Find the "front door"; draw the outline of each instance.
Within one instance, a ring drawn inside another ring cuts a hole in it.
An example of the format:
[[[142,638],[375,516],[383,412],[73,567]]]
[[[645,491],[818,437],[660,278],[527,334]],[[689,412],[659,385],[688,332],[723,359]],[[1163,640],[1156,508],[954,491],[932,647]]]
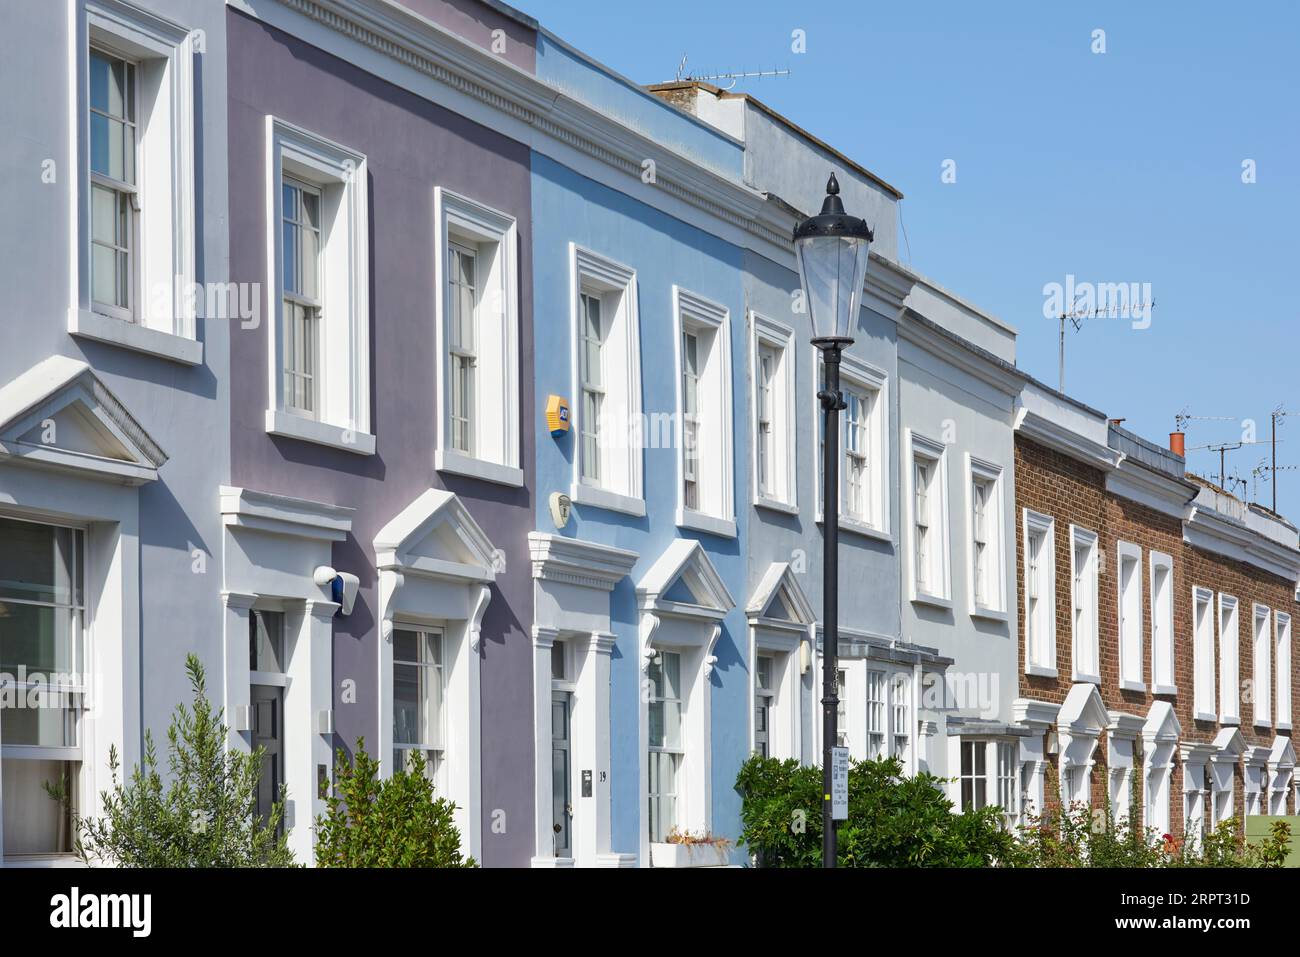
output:
[[[283,777],[283,689],[275,686],[253,685],[251,691],[253,714],[252,749],[263,748],[264,752],[257,793],[257,813],[264,822],[269,819],[273,803],[278,800]]]
[[[571,693],[555,691],[552,698],[552,760],[554,853],[556,858],[567,858],[572,856],[571,837],[572,805],[571,776],[571,739],[570,735]]]

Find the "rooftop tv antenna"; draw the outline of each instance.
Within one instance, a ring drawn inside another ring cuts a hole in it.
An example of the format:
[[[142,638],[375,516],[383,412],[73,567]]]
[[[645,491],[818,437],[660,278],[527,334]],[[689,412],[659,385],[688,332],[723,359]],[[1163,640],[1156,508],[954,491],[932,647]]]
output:
[[[1122,307],[1118,304],[1112,304],[1103,308],[1081,309],[1079,305],[1084,294],[1080,293],[1068,309],[1057,317],[1059,324],[1059,391],[1065,393],[1065,358],[1066,326],[1067,322],[1071,324],[1076,332],[1081,331],[1084,320],[1100,318],[1118,318]],[[1135,303],[1127,304],[1126,309],[1153,309],[1157,303],[1153,298],[1150,303]]]
[[[1235,471],[1232,475],[1228,476],[1226,480],[1228,484],[1224,486],[1224,490],[1231,494],[1239,494],[1233,490],[1240,487],[1240,498],[1245,499],[1248,489],[1248,481]]]
[[[1219,487],[1226,491],[1225,452],[1237,450],[1248,445],[1269,444],[1263,440],[1240,440],[1232,443],[1208,444],[1186,448],[1187,452],[1205,450],[1218,453],[1220,458],[1219,481]]]
[[[1187,422],[1192,421],[1238,421],[1234,416],[1209,416],[1193,415],[1188,412],[1189,407],[1185,406],[1183,409],[1175,414],[1176,429],[1181,432],[1185,431]]]
[[[693,74],[686,70],[688,55],[683,54],[676,72],[675,82],[690,82],[697,81],[716,82],[726,90],[733,89],[739,79],[755,79],[788,77],[792,72],[788,69],[780,69],[749,71],[734,71],[717,73]],[[719,81],[729,81],[724,87]]]
[[[1271,431],[1270,441],[1271,447],[1271,462],[1270,468],[1272,483],[1272,510],[1277,513],[1277,492],[1276,473],[1279,469],[1276,460],[1277,429],[1282,420],[1289,414],[1281,403],[1270,413]],[[1294,466],[1280,468],[1295,468]]]
[[[1272,499],[1274,504],[1272,509],[1276,514],[1276,473],[1283,471],[1291,471],[1300,470],[1300,465],[1277,465],[1271,463],[1267,457],[1261,459],[1252,471],[1252,476],[1255,481],[1255,494],[1251,497],[1257,500],[1257,483],[1262,475],[1265,482],[1271,482],[1273,486]]]

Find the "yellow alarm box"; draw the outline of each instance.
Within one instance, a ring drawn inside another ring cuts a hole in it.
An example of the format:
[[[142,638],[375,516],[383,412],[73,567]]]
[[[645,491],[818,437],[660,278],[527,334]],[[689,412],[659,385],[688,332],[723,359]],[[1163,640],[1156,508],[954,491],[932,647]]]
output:
[[[570,430],[570,409],[568,401],[560,396],[552,394],[548,398],[546,408],[546,417],[549,430],[553,436],[557,436]]]

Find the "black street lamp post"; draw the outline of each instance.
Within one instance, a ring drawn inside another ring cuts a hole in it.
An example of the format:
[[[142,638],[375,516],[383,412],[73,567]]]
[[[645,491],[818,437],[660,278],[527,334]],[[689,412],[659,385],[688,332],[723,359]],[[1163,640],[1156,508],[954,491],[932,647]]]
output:
[[[839,386],[841,351],[854,341],[852,337],[865,280],[872,232],[864,220],[845,214],[835,174],[830,175],[821,212],[798,223],[793,234],[803,291],[815,334],[810,342],[823,353],[824,388],[817,393],[824,414],[823,491],[824,562],[823,567],[823,867],[835,868],[837,860],[837,836],[832,803],[833,770],[832,759],[837,737],[838,669],[839,412],[846,407]]]

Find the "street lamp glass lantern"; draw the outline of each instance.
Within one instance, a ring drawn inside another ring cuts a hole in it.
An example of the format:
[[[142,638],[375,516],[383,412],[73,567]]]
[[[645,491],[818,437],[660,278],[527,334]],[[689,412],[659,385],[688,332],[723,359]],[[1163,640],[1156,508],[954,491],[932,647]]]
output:
[[[796,226],[793,236],[805,300],[814,330],[814,341],[838,341],[842,344],[852,341],[865,280],[872,232],[864,220],[845,213],[836,179],[832,173],[827,186],[827,194],[820,214],[805,219]]]

